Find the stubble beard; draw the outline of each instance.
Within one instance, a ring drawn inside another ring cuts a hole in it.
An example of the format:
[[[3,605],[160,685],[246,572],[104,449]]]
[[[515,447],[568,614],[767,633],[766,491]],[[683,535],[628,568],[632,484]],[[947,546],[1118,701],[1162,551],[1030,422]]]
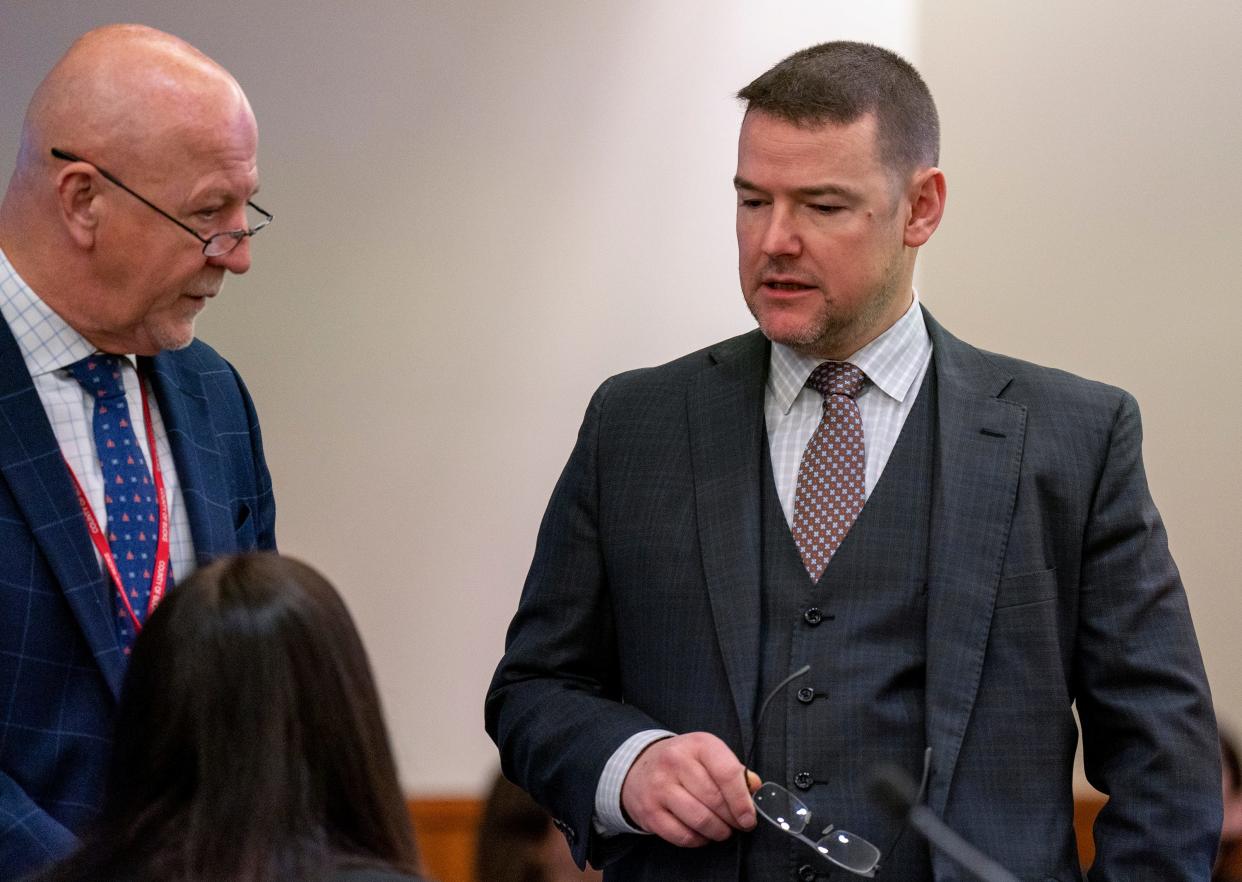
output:
[[[152,338],[161,351],[184,349],[191,345],[195,338],[197,317],[205,309],[210,299],[219,294],[227,278],[226,274],[220,273],[218,277],[195,293],[208,297],[208,301],[194,302],[193,306],[187,306],[187,315],[176,322],[165,326],[157,326],[152,329]]]
[[[148,321],[147,330],[149,338],[159,352],[184,349],[192,343],[195,335],[196,314],[192,312],[188,315],[166,315],[155,317],[153,321]]]
[[[156,344],[162,352],[187,348],[193,342],[195,335],[195,318],[189,318],[187,331],[183,333],[175,333],[170,330],[166,331],[162,329],[154,338]]]
[[[893,307],[894,301],[902,297],[900,259],[890,260],[881,279],[862,299],[855,312],[844,314],[830,305],[827,295],[822,293],[818,310],[799,328],[791,328],[778,333],[773,326],[773,322],[765,322],[762,307],[757,306],[758,297],[754,295],[746,298],[748,308],[766,337],[773,342],[787,346],[800,354],[823,358],[846,358],[887,329],[886,315]],[[773,263],[764,270],[779,273],[784,269]]]

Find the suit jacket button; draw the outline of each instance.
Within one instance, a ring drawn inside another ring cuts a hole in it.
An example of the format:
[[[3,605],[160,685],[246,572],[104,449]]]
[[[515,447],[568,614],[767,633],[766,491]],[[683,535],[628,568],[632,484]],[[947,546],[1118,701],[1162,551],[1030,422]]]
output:
[[[811,607],[804,612],[804,620],[810,625],[815,626],[821,623],[823,619],[823,615],[820,609],[816,607]]]
[[[816,694],[814,689],[810,687],[802,687],[797,692],[797,700],[805,704],[808,704],[812,702]]]
[[[814,882],[817,875],[813,867],[807,864],[804,864],[799,867],[797,872],[800,882]]]
[[[812,774],[807,771],[802,771],[795,774],[794,782],[797,787],[802,790],[806,790],[810,788],[814,782]]]

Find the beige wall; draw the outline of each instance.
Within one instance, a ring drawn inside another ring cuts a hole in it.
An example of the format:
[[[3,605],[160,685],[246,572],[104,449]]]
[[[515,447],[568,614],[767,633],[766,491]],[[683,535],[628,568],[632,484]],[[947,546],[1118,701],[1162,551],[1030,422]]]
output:
[[[875,40],[908,54],[925,68],[945,119],[951,213],[926,255],[920,290],[940,318],[967,339],[1128,386],[1144,404],[1152,480],[1185,572],[1221,703],[1242,717],[1228,625],[1238,617],[1226,574],[1226,519],[1237,520],[1238,468],[1228,456],[1239,431],[1231,401],[1239,370],[1205,345],[1238,328],[1237,308],[1225,294],[1226,257],[1238,252],[1238,226],[1226,217],[1239,180],[1226,158],[1238,155],[1237,86],[1230,104],[1224,38],[1232,0],[1183,10],[1171,64],[1178,87],[1160,87],[1151,44],[1172,28],[1122,7],[1089,22],[1068,2],[986,15],[968,3],[935,4],[938,18],[915,20],[913,2],[780,4],[729,2],[390,2],[270,4],[226,0],[205,6],[119,0],[0,2],[0,173],[7,177],[21,111],[36,81],[77,32],[107,20],[140,20],[181,34],[232,68],[246,86],[261,122],[262,201],[278,218],[257,244],[255,270],[232,283],[201,322],[202,335],[239,365],[258,401],[278,492],[282,548],[319,564],[346,594],[374,658],[407,785],[424,793],[477,791],[496,761],[482,727],[481,701],[530,557],[538,520],[592,390],[609,373],[670,358],[751,326],[735,284],[731,186],[739,111],[730,93],[779,57],[813,41],[843,37]],[[1215,414],[1140,341],[1151,340],[1222,382],[1226,407]],[[1096,74],[1078,56],[1105,47],[1112,70]],[[1190,39],[1218,41],[1203,59]],[[1001,101],[1001,86],[1010,84],[1024,100]]]

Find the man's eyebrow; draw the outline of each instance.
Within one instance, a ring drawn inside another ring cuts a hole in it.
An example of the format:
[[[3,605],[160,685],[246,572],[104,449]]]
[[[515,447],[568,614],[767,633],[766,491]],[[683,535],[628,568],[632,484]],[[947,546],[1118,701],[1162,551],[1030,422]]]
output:
[[[225,206],[237,204],[244,205],[252,201],[258,192],[258,187],[248,195],[239,198],[234,191],[226,188],[212,187],[196,195],[190,200],[190,206]]]
[[[801,188],[796,191],[799,195],[813,197],[826,196],[836,196],[848,199],[857,199],[859,194],[854,190],[840,185],[832,184],[819,185],[821,186]]]
[[[808,197],[836,196],[847,199],[855,200],[859,198],[859,193],[850,188],[835,184],[826,184],[817,186],[799,188],[795,191],[799,196]],[[739,176],[735,176],[733,180],[735,189],[752,191],[761,193],[766,192],[763,188],[756,185]]]

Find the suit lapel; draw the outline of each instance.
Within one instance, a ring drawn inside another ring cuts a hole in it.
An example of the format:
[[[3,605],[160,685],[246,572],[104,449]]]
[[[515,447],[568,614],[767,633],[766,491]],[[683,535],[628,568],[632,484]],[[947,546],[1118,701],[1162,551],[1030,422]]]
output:
[[[151,384],[173,455],[178,480],[188,515],[197,563],[201,565],[210,559],[233,549],[231,538],[233,529],[226,500],[219,498],[219,490],[227,485],[223,478],[219,440],[214,433],[201,374],[190,364],[191,352],[164,352],[150,359],[140,359]]]
[[[1025,434],[1026,412],[1024,406],[998,398],[1011,379],[979,351],[954,338],[925,313],[933,345],[937,387],[936,458],[929,551],[926,690],[928,743],[934,750],[935,771],[930,794],[931,807],[942,812],[977,692],[1016,498]]]
[[[710,353],[715,363],[697,376],[688,389],[687,412],[696,498],[696,510],[703,564],[720,649],[738,716],[744,751],[749,751],[758,677],[761,562],[760,557],[760,467],[763,438],[763,399],[768,353],[767,342],[758,331],[722,343]]]
[[[28,523],[33,540],[51,570],[114,696],[119,694],[125,662],[117,641],[109,585],[98,562],[59,446],[18,347],[6,322],[0,320],[0,472],[21,514]]]

